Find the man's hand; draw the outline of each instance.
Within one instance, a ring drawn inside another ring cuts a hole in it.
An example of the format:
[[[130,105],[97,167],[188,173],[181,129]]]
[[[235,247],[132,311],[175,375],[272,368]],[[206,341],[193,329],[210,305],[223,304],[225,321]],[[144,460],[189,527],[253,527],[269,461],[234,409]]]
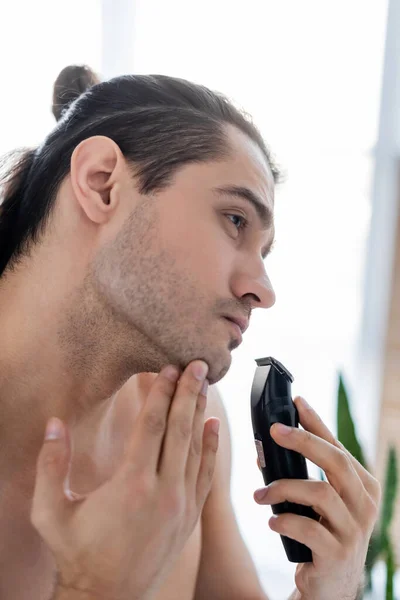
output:
[[[31,521],[53,552],[59,572],[59,596],[63,598],[88,597],[124,600],[135,598],[147,600],[153,597],[193,530],[211,486],[218,442],[218,419],[210,419],[204,423],[207,364],[195,360],[188,366],[178,382],[179,371],[173,367],[165,368],[154,382],[143,408],[133,428],[131,440],[121,465],[111,479],[91,493],[75,501],[65,493],[64,486],[71,458],[70,444],[67,428],[58,420],[53,422],[56,427],[50,431],[39,455]]]
[[[276,443],[283,447],[297,451],[323,469],[329,481],[283,479],[273,482],[268,487],[255,492],[255,500],[260,504],[272,505],[286,500],[313,507],[321,517],[319,521],[288,513],[271,517],[269,524],[273,530],[307,545],[313,552],[313,563],[298,564],[294,581],[299,593],[295,600],[356,600],[363,573],[369,541],[377,518],[380,499],[380,486],[378,481],[362,467],[358,461],[335,438],[315,412],[303,399],[298,397],[295,402],[303,430],[296,428],[283,428],[276,424],[271,427],[271,434]]]

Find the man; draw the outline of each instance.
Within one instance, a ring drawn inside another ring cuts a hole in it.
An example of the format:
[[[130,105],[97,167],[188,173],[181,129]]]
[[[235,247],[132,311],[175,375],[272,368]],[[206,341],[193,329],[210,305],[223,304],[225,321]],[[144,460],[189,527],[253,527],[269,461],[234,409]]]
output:
[[[220,380],[230,367],[231,351],[239,345],[253,309],[270,307],[276,299],[263,262],[273,242],[273,194],[278,172],[257,130],[228,101],[204,88],[171,77],[122,77],[95,86],[73,104],[41,147],[23,155],[6,180],[0,220],[0,316],[4,347],[0,358],[2,445],[0,464],[1,565],[0,597],[26,600],[137,599],[266,599],[237,529],[229,499],[229,441],[225,415],[214,390],[206,407],[207,386]],[[271,431],[278,444],[298,450],[325,470],[330,482],[279,481],[272,484],[260,502],[268,504],[288,500],[312,505],[322,517],[319,523],[289,514],[272,519],[270,527],[312,547],[313,563],[298,566],[293,600],[332,600],[355,599],[379,502],[379,484],[339,445],[313,411],[297,400],[304,431]],[[222,425],[220,449],[217,454],[219,421]]]

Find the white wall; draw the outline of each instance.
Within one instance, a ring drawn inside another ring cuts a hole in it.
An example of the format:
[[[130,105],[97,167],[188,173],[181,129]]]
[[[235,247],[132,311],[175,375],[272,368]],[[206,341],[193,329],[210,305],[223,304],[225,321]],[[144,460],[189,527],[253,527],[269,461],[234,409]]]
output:
[[[65,3],[58,0],[12,0],[0,2],[0,54],[1,58],[0,101],[0,154],[18,146],[36,145],[41,142],[48,131],[53,127],[55,122],[51,112],[52,86],[60,70],[70,63],[87,63],[97,70],[101,68],[101,0],[69,0]]]
[[[387,22],[386,46],[382,82],[378,139],[374,150],[375,164],[371,197],[372,201],[372,211],[365,263],[364,298],[362,321],[359,334],[358,355],[358,377],[360,384],[357,388],[356,401],[357,415],[370,458],[374,460],[379,439],[377,439],[383,376],[385,342],[392,287],[392,273],[395,249],[399,191],[400,127],[400,41],[399,37],[400,23],[400,0],[390,0]]]

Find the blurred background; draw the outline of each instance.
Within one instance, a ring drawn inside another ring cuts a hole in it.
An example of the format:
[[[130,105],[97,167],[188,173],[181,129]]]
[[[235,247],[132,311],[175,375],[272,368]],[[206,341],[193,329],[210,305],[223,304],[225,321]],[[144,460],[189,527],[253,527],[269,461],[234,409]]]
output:
[[[302,0],[202,0],[50,0],[15,0],[0,3],[0,43],[1,67],[0,154],[18,146],[37,145],[55,124],[51,111],[52,85],[60,70],[69,64],[87,64],[105,78],[125,73],[160,73],[187,78],[225,93],[253,117],[285,173],[285,181],[276,192],[276,246],[266,265],[278,296],[276,305],[264,314],[255,314],[244,343],[234,354],[232,369],[219,386],[228,412],[233,440],[233,469],[232,492],[240,528],[254,558],[265,588],[273,600],[285,599],[293,588],[294,566],[287,562],[279,537],[268,529],[269,508],[256,506],[251,495],[263,483],[257,468],[250,421],[249,400],[256,357],[271,355],[281,360],[295,376],[293,392],[305,396],[335,433],[338,372],[343,372],[360,441],[373,471],[382,479],[388,444],[399,444],[400,406],[400,232],[398,228],[400,124],[400,0]],[[374,598],[383,599],[383,577],[378,563]],[[396,512],[393,537],[399,555],[400,521]]]

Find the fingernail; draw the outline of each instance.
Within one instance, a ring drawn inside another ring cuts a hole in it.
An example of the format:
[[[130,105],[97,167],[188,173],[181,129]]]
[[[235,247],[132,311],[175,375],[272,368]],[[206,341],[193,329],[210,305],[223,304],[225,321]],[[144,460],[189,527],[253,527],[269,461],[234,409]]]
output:
[[[206,396],[207,394],[208,389],[209,385],[208,379],[205,379],[205,380],[202,387],[201,392],[202,395]]]
[[[292,432],[292,428],[285,425],[281,423],[277,423],[273,426],[275,430],[276,431],[282,435],[287,435],[291,433]]]
[[[218,435],[220,427],[220,421],[217,419],[216,419],[212,421],[212,423],[211,428],[213,432],[217,435]]]
[[[45,436],[45,441],[52,440],[63,439],[63,432],[64,434],[62,423],[58,418],[52,417],[48,422],[46,427]]]
[[[275,528],[278,522],[278,515],[272,515],[270,518],[268,523],[270,528],[273,529]]]
[[[66,489],[65,491],[65,495],[72,501],[78,501],[83,498],[82,497],[81,495],[77,494],[69,489]]]
[[[308,403],[303,397],[300,397],[301,402],[304,408],[308,410],[312,410],[312,408]]]
[[[179,377],[179,370],[175,367],[171,365],[169,365],[164,369],[163,373],[166,378],[173,382],[176,382]]]
[[[205,362],[201,361],[196,361],[192,366],[192,372],[195,378],[199,380],[199,381],[203,380],[206,376],[208,371],[208,366]]]
[[[264,488],[261,488],[255,491],[254,494],[254,499],[258,502],[263,500],[267,495],[268,491],[268,487]]]

